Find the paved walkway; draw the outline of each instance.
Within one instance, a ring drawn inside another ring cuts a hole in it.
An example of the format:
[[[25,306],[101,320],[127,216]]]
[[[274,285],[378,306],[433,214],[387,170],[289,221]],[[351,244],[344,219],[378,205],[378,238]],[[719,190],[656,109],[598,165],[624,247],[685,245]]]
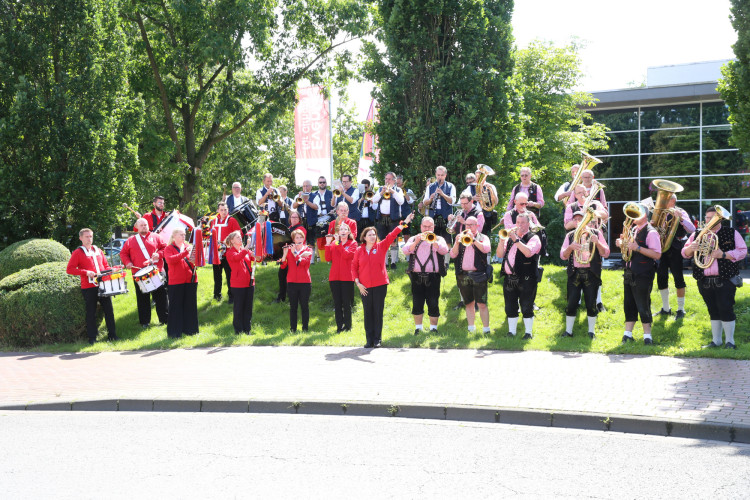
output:
[[[44,403],[59,403],[45,408],[84,409],[75,405],[86,401],[131,402],[131,409],[138,409],[133,401],[149,402],[147,409],[180,409],[174,403],[191,402],[198,404],[181,408],[207,411],[201,402],[235,402],[243,412],[262,402],[284,408],[318,402],[338,410],[344,404],[372,403],[377,408],[408,408],[439,409],[441,418],[448,407],[493,409],[520,409],[552,419],[554,414],[567,413],[583,416],[618,416],[658,424],[654,433],[662,433],[659,426],[667,422],[668,430],[676,423],[726,429],[735,440],[738,428],[750,436],[750,361],[568,353],[409,349],[376,349],[317,347],[233,347],[161,351],[109,352],[92,354],[0,353],[0,408],[33,409]],[[121,404],[110,409],[129,409]]]

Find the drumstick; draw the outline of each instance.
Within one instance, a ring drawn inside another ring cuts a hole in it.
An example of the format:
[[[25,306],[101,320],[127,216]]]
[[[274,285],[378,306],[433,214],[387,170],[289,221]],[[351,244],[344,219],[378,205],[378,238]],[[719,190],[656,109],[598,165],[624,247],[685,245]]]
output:
[[[127,203],[123,203],[123,207],[129,210],[138,218],[142,218],[142,215],[130,207],[129,207]]]

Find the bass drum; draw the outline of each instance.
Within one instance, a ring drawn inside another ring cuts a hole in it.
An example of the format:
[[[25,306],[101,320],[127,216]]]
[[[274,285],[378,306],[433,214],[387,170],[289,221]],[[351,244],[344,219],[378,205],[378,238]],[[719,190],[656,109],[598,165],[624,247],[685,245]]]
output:
[[[248,201],[237,206],[230,215],[232,217],[238,222],[243,234],[253,226],[258,218],[258,212],[253,200],[248,200]]]
[[[267,256],[267,260],[271,259],[276,260],[280,259],[283,254],[283,247],[291,243],[292,242],[290,229],[285,225],[278,222],[272,222],[271,227],[273,242],[273,256]]]

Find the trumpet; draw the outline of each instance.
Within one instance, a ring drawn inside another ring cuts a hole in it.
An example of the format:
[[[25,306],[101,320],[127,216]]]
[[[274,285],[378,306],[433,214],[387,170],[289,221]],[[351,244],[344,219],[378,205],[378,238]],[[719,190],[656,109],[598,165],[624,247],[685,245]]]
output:
[[[421,238],[422,241],[427,241],[428,243],[432,243],[436,241],[437,240],[437,236],[434,232],[428,231],[429,232],[422,233]]]
[[[279,203],[281,200],[280,194],[279,194],[278,190],[274,189],[274,193],[271,198],[275,203]]]
[[[511,233],[515,233],[517,229],[518,228],[514,227],[509,230],[503,228],[499,230],[498,235],[500,239],[507,240],[510,236]]]
[[[386,187],[384,192],[382,194],[382,198],[385,200],[390,200],[391,196],[391,189],[390,187]]]
[[[332,193],[334,198],[336,198],[341,197],[343,193],[342,192],[340,189],[336,188],[337,189],[334,189]]]
[[[373,190],[366,190],[363,195],[364,200],[368,202],[370,202],[373,198],[375,194]]]
[[[474,238],[471,233],[467,230],[465,230],[465,231],[461,233],[461,237],[460,240],[461,244],[465,246],[469,246],[473,244],[474,240]]]

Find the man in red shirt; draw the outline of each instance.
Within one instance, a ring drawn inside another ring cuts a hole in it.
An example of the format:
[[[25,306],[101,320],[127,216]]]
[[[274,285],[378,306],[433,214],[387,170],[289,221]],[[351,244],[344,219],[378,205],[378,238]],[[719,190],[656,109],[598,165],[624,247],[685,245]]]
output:
[[[148,213],[137,217],[146,219],[148,225],[149,231],[153,231],[163,220],[167,214],[164,209],[165,205],[163,196],[157,195],[152,199],[153,210]],[[137,232],[139,230],[134,226],[133,230]]]
[[[79,231],[79,236],[82,246],[73,251],[66,270],[67,274],[81,276],[81,291],[84,299],[86,310],[86,324],[89,344],[95,344],[98,328],[96,321],[96,307],[97,301],[101,304],[104,312],[109,341],[117,340],[111,297],[105,297],[99,296],[99,289],[94,280],[95,276],[110,267],[102,251],[93,244],[93,231],[88,228],[84,228]]]
[[[126,268],[131,270],[134,277],[136,272],[145,267],[152,265],[156,266],[159,272],[163,272],[163,251],[166,246],[160,237],[149,231],[148,220],[140,217],[135,224],[137,234],[127,239],[120,252],[121,259]],[[147,328],[151,321],[151,298],[153,298],[160,324],[166,324],[168,317],[168,303],[166,286],[162,286],[149,293],[143,293],[134,281],[139,321],[142,328]]]

